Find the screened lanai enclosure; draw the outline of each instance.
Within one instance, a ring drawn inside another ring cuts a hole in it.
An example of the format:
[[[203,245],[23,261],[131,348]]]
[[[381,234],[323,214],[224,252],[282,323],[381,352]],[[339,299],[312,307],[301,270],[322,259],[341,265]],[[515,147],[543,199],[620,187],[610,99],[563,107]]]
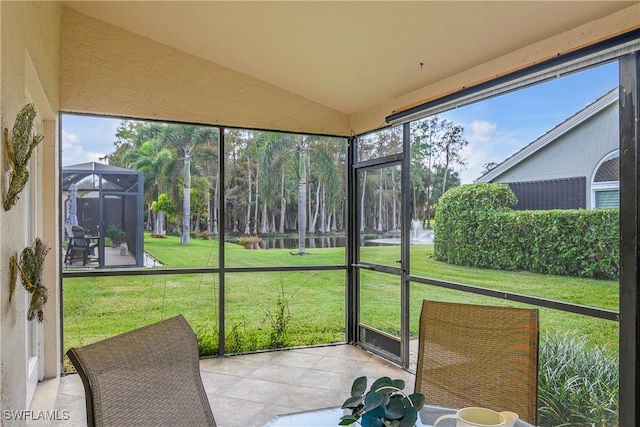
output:
[[[109,266],[107,229],[114,225],[122,225],[137,266],[142,262],[143,202],[167,210],[166,234],[145,232],[146,249],[163,267],[120,271],[64,271],[64,348],[93,341],[182,313],[196,331],[201,356],[218,356],[269,349],[351,342],[414,372],[421,303],[424,299],[539,308],[541,324],[540,349],[539,426],[570,425],[573,416],[591,420],[596,425],[618,425],[619,367],[630,329],[619,313],[629,299],[620,298],[620,289],[636,287],[635,277],[621,266],[636,262],[620,256],[621,236],[635,223],[629,203],[637,197],[634,162],[625,166],[623,152],[636,152],[635,117],[623,101],[625,90],[637,90],[637,57],[612,57],[602,54],[587,68],[576,62],[554,64],[553,80],[534,73],[537,85],[504,79],[476,93],[466,93],[387,117],[387,127],[354,136],[316,135],[180,123],[162,123],[122,119],[121,146],[104,149],[113,163],[128,167],[148,161],[143,192],[143,172],[92,163],[63,168],[64,214],[71,217],[73,183],[77,188],[77,222],[89,234],[97,234],[104,266]],[[544,184],[577,181],[587,209],[517,210],[515,195],[505,206],[493,204],[505,190],[517,185]],[[561,393],[572,378],[550,378],[562,368],[586,370],[580,373],[587,381],[590,372],[598,372],[599,395],[586,396],[580,407]],[[601,179],[599,169],[619,157],[620,172]],[[586,202],[604,191],[612,195],[612,207]],[[341,239],[341,245],[310,245],[310,237]],[[95,314],[83,311],[86,291],[91,290]],[[294,247],[265,243],[271,239],[297,241]],[[568,415],[551,412],[555,403],[565,405]],[[184,243],[184,230],[191,230],[191,240]]]
[[[66,268],[79,267],[113,267],[136,266],[144,266],[143,228],[143,172],[92,162],[63,167],[63,183],[64,245],[64,263]],[[88,253],[85,259],[83,251],[78,245],[85,246]]]

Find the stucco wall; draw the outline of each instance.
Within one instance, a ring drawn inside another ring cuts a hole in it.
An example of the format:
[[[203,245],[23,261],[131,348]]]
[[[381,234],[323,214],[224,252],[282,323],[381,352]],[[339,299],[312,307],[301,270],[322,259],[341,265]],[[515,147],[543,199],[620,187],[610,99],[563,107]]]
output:
[[[62,25],[62,42],[61,109],[70,112],[82,112],[208,124],[220,124],[230,126],[298,131],[337,135],[349,135],[347,116],[304,98],[218,65],[155,42],[65,8]]]
[[[286,130],[347,136],[379,128],[390,114],[528,66],[640,26],[640,5],[635,5],[618,13],[517,51],[385,102],[347,117],[323,106],[247,76],[127,32],[66,8],[63,17],[61,107],[65,111],[129,116],[254,128]]]
[[[54,290],[47,307],[47,320],[44,327],[48,339],[42,351],[51,357],[48,376],[56,376],[59,364],[57,341],[58,314],[55,292],[59,280],[55,262],[58,243],[54,214],[46,215],[42,207],[55,206],[57,199],[55,168],[57,145],[56,121],[58,108],[59,78],[59,42],[61,7],[57,2],[6,2],[0,3],[0,126],[11,130],[17,113],[30,99],[35,103],[42,118],[42,132],[45,138],[32,158],[34,170],[33,177],[35,209],[27,211],[26,197],[22,197],[12,209],[6,212],[0,208],[0,409],[27,410],[26,383],[26,292],[19,284],[9,303],[9,256],[18,254],[28,243],[28,229],[32,230],[53,248],[47,258],[44,280],[48,288]],[[0,152],[0,161],[2,173],[2,197],[5,193],[9,163],[3,141]],[[23,425],[24,421],[7,420],[2,417],[0,425]]]

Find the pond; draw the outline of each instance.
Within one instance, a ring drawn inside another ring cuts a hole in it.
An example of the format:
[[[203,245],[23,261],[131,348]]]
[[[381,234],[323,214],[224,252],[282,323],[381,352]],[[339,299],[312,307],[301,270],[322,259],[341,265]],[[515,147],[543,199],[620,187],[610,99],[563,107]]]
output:
[[[323,248],[346,247],[346,237],[343,235],[333,235],[331,236],[308,236],[305,240],[305,246],[307,249],[311,248]],[[298,249],[298,236],[281,236],[279,237],[263,237],[259,247],[262,249]],[[400,232],[396,231],[377,235],[368,234],[362,237],[362,246],[375,246],[400,245]],[[433,243],[433,230],[417,230],[414,226],[410,235],[410,244],[429,244]]]

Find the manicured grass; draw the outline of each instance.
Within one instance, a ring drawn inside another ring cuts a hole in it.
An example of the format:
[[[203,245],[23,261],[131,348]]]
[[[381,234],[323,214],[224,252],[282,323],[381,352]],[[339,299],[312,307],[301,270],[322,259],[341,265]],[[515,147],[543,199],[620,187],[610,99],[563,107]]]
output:
[[[202,341],[210,342],[211,349],[217,345],[218,276],[213,274],[175,275],[64,279],[64,347],[82,345],[181,313],[190,321]],[[338,270],[321,272],[272,272],[227,274],[225,281],[225,319],[227,332],[235,331],[230,338],[239,350],[248,342],[265,347],[274,325],[277,297],[283,292],[290,318],[287,324],[288,345],[303,345],[343,341],[345,324],[345,272]],[[432,246],[415,244],[411,249],[411,270],[412,274],[615,310],[618,309],[618,282],[468,268],[436,262],[431,256]],[[362,271],[361,320],[372,326],[394,334],[398,334],[400,323],[400,285],[398,277],[376,272]],[[290,250],[247,250],[237,244],[225,243],[226,263],[227,267],[264,266],[344,265],[344,248],[309,249],[309,256],[292,255]],[[218,241],[192,240],[189,246],[180,245],[179,238],[155,239],[146,234],[144,249],[168,267],[176,268],[218,266]],[[574,331],[587,337],[588,342],[606,346],[613,353],[617,352],[618,323],[599,320],[548,309],[541,309],[540,316],[543,331]],[[425,298],[487,304],[504,304],[505,301],[414,283],[411,287],[411,335],[416,335],[421,303]],[[367,260],[376,260],[388,265],[396,265],[398,248],[381,246],[362,248]]]

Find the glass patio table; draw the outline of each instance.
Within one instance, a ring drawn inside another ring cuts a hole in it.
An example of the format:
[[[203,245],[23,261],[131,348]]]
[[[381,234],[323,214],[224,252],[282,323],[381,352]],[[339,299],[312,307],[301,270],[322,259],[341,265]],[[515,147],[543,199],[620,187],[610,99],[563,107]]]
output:
[[[278,415],[265,424],[264,427],[337,427],[343,414],[343,409],[339,407],[328,408]],[[442,415],[456,413],[454,409],[425,405],[420,412],[420,416],[416,423],[416,427],[427,427],[432,426],[434,421]],[[438,427],[451,427],[455,426],[455,420],[451,419],[447,419],[439,422]],[[514,427],[534,427],[534,426],[522,420],[518,420]],[[360,424],[352,424],[356,426]]]

